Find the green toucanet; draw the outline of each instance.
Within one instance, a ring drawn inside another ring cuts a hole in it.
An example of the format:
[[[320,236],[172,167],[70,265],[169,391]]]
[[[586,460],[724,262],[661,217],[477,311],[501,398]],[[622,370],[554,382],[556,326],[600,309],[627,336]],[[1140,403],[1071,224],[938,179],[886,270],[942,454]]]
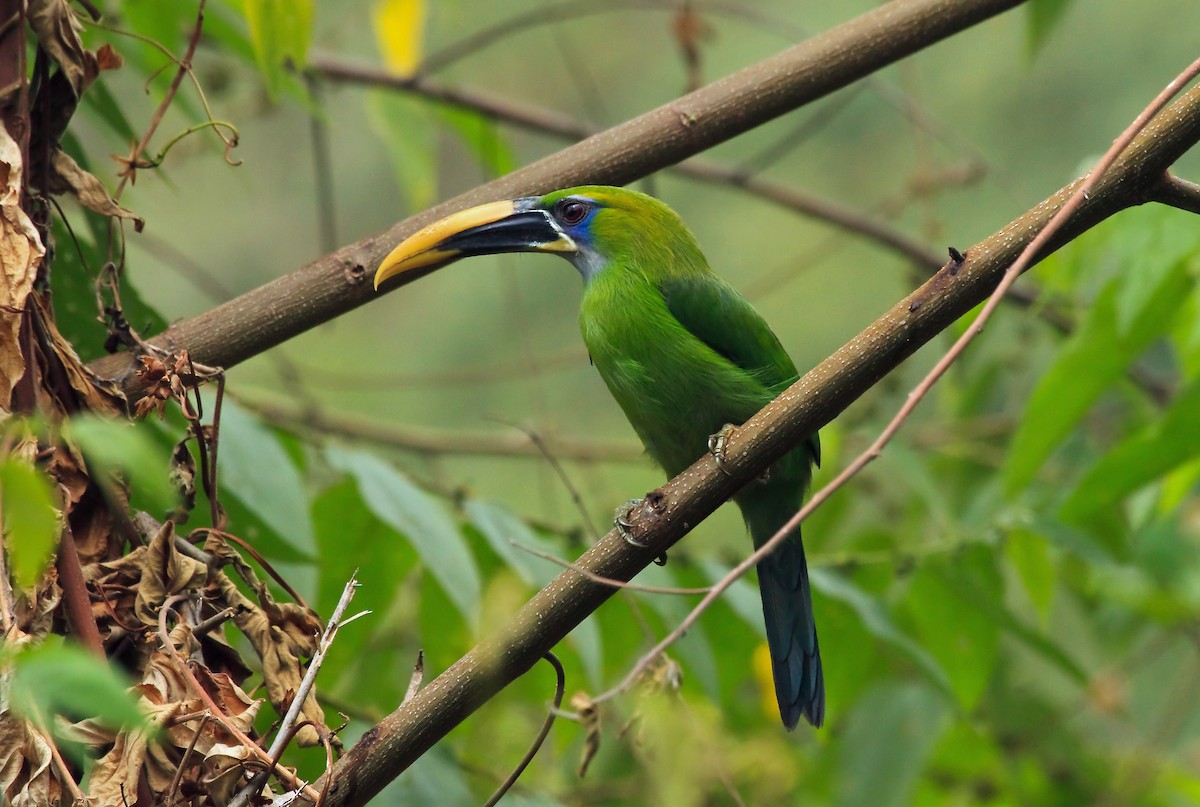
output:
[[[695,462],[727,424],[743,424],[797,377],[796,367],[762,317],[737,292],[711,271],[694,237],[674,211],[653,197],[617,187],[588,186],[557,191],[547,195],[487,204],[449,216],[405,240],[384,259],[375,276],[375,287],[396,274],[473,255],[525,251],[558,252],[575,266],[585,281],[579,322],[592,361],[651,456],[673,477]],[[757,567],[778,706],[785,726],[793,729],[801,715],[818,727],[824,719],[824,683],[801,536],[798,530]],[[815,434],[777,461],[763,479],[750,483],[735,496],[756,546],[768,540],[798,509],[814,463],[819,461],[819,443]]]

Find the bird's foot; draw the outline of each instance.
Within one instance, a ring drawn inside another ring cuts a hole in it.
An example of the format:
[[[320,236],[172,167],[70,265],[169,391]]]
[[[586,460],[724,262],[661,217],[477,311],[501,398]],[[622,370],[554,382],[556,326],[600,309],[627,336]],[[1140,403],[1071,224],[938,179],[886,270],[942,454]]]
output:
[[[645,502],[645,499],[631,499],[617,508],[614,514],[614,526],[621,538],[631,545],[638,548],[648,548],[648,545],[635,539],[630,532],[632,525],[628,518],[632,511]],[[667,562],[667,555],[664,551],[654,561],[655,565],[664,566]]]
[[[717,433],[708,437],[708,447],[709,453],[713,456],[717,466],[720,471],[728,475],[728,471],[725,464],[725,457],[728,441],[732,435],[736,432],[737,427],[732,424],[725,424]]]
[[[631,499],[615,509],[613,524],[621,538],[631,545],[640,548],[649,548],[646,544],[640,542],[633,537],[630,531],[633,525],[628,519],[632,511],[642,504],[645,499]]]

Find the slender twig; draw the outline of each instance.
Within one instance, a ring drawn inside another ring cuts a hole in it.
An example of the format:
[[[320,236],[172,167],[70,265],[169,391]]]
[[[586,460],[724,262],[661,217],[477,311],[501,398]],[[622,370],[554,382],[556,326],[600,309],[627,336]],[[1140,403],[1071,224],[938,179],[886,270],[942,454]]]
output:
[[[579,490],[574,484],[559,460],[556,454],[539,433],[535,429],[499,418],[492,418],[497,422],[507,425],[524,433],[547,461],[565,489],[584,522],[584,527],[593,542],[600,538]]]
[[[211,715],[206,712],[200,714],[200,724],[195,728],[188,746],[178,764],[172,781],[164,797],[166,807],[173,807],[177,790],[180,784],[190,756],[193,754],[198,741],[202,735],[207,722],[211,719]]]
[[[1152,194],[1155,201],[1192,213],[1200,214],[1200,184],[1180,178],[1168,173],[1164,176],[1162,181]]]
[[[553,653],[548,651],[543,657],[554,668],[556,675],[555,694],[539,732],[525,755],[504,782],[500,784],[489,799],[485,801],[483,807],[494,807],[510,789],[531,762],[547,737],[558,713],[565,692],[565,672],[561,663]]]
[[[593,582],[625,590],[656,594],[679,595],[700,595],[707,594],[712,587],[667,587],[642,584],[619,580],[602,576],[588,570],[577,564],[515,541],[509,541],[515,548],[563,567],[574,570]]]
[[[322,411],[299,411],[294,407],[257,398],[250,400],[239,394],[238,403],[270,420],[292,428],[305,427],[321,433],[332,434],[417,453],[434,455],[455,454],[528,457],[541,456],[539,448],[529,438],[505,434],[448,432],[434,432],[385,423],[374,419],[344,414],[333,415]],[[556,455],[564,459],[579,462],[625,462],[639,460],[643,455],[642,449],[630,441],[608,441],[556,438],[548,443]]]
[[[229,801],[229,807],[244,807],[255,794],[260,792],[272,770],[276,768],[286,746],[293,734],[295,724],[314,685],[318,672],[342,622],[342,618],[359,585],[357,579],[357,568],[345,585],[341,596],[328,622],[301,682],[293,696],[288,709],[278,727],[275,738],[267,752],[272,764],[269,769],[257,774]]]
[[[113,194],[115,201],[119,199],[127,182],[134,176],[144,152],[171,104],[185,76],[191,72],[191,63],[201,38],[206,0],[200,0],[195,24],[183,59],[179,61],[177,70],[159,105],[156,109],[146,130],[141,138],[133,148],[129,157],[127,169],[121,172],[119,184]]]
[[[77,545],[69,524],[65,524],[61,530],[57,563],[58,581],[62,589],[64,600],[74,634],[92,654],[103,661],[106,659],[103,643],[91,604],[78,553]]]
[[[710,591],[675,628],[637,662],[617,685],[594,698],[594,702],[602,702],[628,690],[667,648],[684,635],[700,616],[723,592],[786,541],[809,515],[882,453],[884,449],[929,391],[983,329],[1009,288],[1057,234],[1059,230],[1084,203],[1104,173],[1170,99],[1200,72],[1200,58],[1168,84],[1119,136],[1097,162],[1086,178],[1074,191],[1040,231],[1033,237],[1009,267],[970,328],[966,329],[935,365],[910,392],[905,402],[871,445],[859,455],[830,482],[822,488],[767,541],[714,585]]]

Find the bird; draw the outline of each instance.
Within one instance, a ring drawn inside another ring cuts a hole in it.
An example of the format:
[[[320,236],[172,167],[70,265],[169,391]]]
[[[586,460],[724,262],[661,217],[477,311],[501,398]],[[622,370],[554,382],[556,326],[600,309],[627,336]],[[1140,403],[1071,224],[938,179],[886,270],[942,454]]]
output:
[[[711,270],[692,232],[665,202],[632,189],[594,185],[561,189],[544,195],[485,204],[449,215],[403,240],[383,259],[374,276],[375,289],[394,276],[417,269],[432,268],[475,255],[521,252],[555,253],[570,261],[584,279],[579,324],[591,361],[652,458],[673,478],[710,450],[721,466],[726,438],[798,377],[796,367],[764,319],[735,289]],[[801,716],[818,728],[825,717],[824,679],[801,534],[799,528],[756,566],[777,703],[784,727],[793,731]],[[820,443],[816,432],[776,461],[762,478],[749,483],[734,497],[756,547],[767,541],[798,510],[814,464],[820,465]]]

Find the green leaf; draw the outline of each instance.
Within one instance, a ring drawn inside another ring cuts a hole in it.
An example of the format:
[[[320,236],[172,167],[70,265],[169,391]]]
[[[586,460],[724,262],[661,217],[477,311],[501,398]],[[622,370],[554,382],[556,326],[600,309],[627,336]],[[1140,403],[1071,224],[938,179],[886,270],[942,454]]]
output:
[[[811,587],[826,596],[844,603],[854,611],[867,631],[878,639],[892,645],[905,653],[926,673],[930,680],[952,698],[954,690],[945,672],[936,660],[896,626],[882,603],[846,579],[824,569],[809,568]]]
[[[17,582],[21,587],[30,588],[37,582],[54,555],[60,530],[52,488],[46,477],[35,468],[10,456],[0,464],[0,501],[3,505],[3,530],[10,563]]]
[[[432,575],[468,623],[475,623],[481,592],[479,572],[465,540],[443,508],[394,468],[371,454],[330,446],[325,453],[331,466],[353,477],[366,504],[379,519],[404,535],[415,548]]]
[[[1024,529],[1014,529],[1006,534],[1004,541],[1005,552],[1009,561],[1015,569],[1030,600],[1036,608],[1043,623],[1048,619],[1053,599],[1055,583],[1055,568],[1046,540],[1032,531]]]
[[[274,100],[278,98],[284,86],[288,68],[301,69],[305,65],[313,28],[314,0],[244,0],[244,9],[251,42],[270,97]]]
[[[427,105],[417,99],[401,97],[393,93],[376,91],[367,93],[365,103],[367,115],[371,128],[387,148],[398,187],[407,198],[408,208],[413,211],[425,208],[435,201],[437,173],[435,160],[436,130],[432,123]]]
[[[837,786],[835,804],[847,807],[897,807],[908,804],[918,775],[925,769],[925,761],[948,724],[947,704],[937,692],[920,683],[887,682],[876,687],[859,700],[848,717],[839,744]]]
[[[1126,368],[1152,341],[1168,329],[1192,285],[1184,262],[1176,261],[1163,275],[1151,294],[1143,295],[1145,302],[1126,327],[1120,327],[1118,309],[1120,299],[1127,287],[1120,274],[1109,282],[1100,293],[1085,320],[1065,344],[1054,364],[1042,377],[1034,392],[1014,438],[1003,469],[1006,491],[1011,495],[1028,485],[1051,452],[1063,441],[1103,391],[1121,378]]]
[[[464,511],[471,523],[506,564],[515,571],[522,580],[530,586],[541,587],[564,570],[563,566],[525,551],[518,547],[526,547],[554,557],[558,556],[557,548],[550,542],[540,536],[523,521],[502,505],[473,498],[465,503]]]
[[[973,710],[986,690],[998,655],[999,629],[995,622],[969,604],[961,601],[946,581],[946,576],[956,572],[946,570],[941,563],[931,561],[922,565],[914,574],[909,584],[907,603],[922,646],[936,658],[947,675],[960,705],[965,712]],[[989,590],[984,596],[1002,597],[1002,591],[993,570],[987,582]]]
[[[259,518],[285,541],[309,559],[315,555],[315,541],[306,488],[300,472],[273,432],[256,418],[226,396],[222,404],[218,445],[218,484],[220,498],[235,498]]]
[[[517,158],[503,137],[499,127],[494,119],[475,111],[456,107],[445,106],[436,108],[439,116],[455,130],[463,143],[471,152],[488,175],[492,177],[496,177],[509,173],[518,166]]]
[[[316,606],[319,613],[330,614],[350,577],[357,569],[360,586],[353,603],[354,611],[369,610],[373,613],[340,634],[321,672],[336,683],[345,670],[362,663],[363,650],[371,636],[383,628],[383,623],[401,589],[399,583],[416,561],[416,554],[397,533],[374,516],[363,501],[353,480],[347,479],[328,488],[313,500],[312,515],[318,551],[318,593]]]
[[[1032,0],[1028,5],[1027,23],[1028,47],[1030,53],[1035,54],[1042,48],[1055,28],[1060,24],[1072,0]]]
[[[65,434],[82,450],[90,471],[95,475],[117,474],[128,482],[134,504],[163,518],[178,506],[178,492],[169,479],[170,456],[169,450],[157,442],[148,424],[108,419],[92,415],[80,415],[70,419],[65,426]]]
[[[1161,478],[1169,472],[1200,455],[1200,379],[1196,379],[1179,394],[1162,416],[1146,428],[1120,442],[1088,472],[1062,508],[1063,518],[1078,522],[1097,512],[1107,509],[1143,486]]]
[[[60,714],[70,721],[92,717],[111,727],[129,727],[143,724],[145,719],[128,689],[132,684],[115,669],[81,648],[70,645],[47,644],[18,654],[13,658],[13,672],[8,695],[14,708],[31,719],[48,721]]]

